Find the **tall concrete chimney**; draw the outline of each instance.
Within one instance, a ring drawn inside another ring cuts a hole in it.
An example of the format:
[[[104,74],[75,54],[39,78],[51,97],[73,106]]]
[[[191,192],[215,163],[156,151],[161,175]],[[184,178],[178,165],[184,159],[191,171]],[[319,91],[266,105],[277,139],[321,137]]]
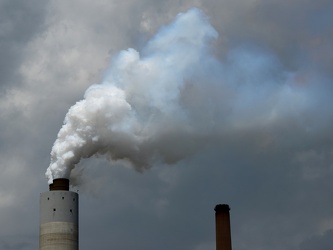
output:
[[[41,250],[79,250],[78,237],[78,227],[79,223],[78,216],[78,193],[69,191],[69,179],[60,178],[58,179],[54,179],[52,184],[49,185],[49,191],[40,194],[40,225],[39,248]]]
[[[230,217],[229,212],[230,208],[229,205],[225,204],[219,204],[215,206],[215,213],[216,233],[216,250],[232,250],[231,238],[230,221]]]

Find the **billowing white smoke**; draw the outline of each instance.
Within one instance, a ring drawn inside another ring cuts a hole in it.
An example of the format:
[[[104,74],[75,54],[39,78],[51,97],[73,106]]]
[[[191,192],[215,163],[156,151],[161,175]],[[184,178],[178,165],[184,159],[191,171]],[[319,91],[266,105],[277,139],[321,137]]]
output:
[[[80,160],[95,155],[106,155],[112,161],[125,160],[140,172],[157,161],[173,163],[193,153],[213,140],[221,138],[231,130],[242,130],[274,123],[286,117],[295,116],[295,120],[303,121],[302,113],[311,103],[311,92],[304,87],[295,75],[285,73],[278,61],[272,56],[259,50],[249,49],[231,51],[222,62],[212,55],[212,45],[218,34],[210,24],[207,17],[198,9],[192,9],[185,13],[179,14],[173,23],[161,29],[140,53],[133,49],[120,52],[114,59],[102,83],[93,85],[87,89],[84,98],[69,109],[62,127],[52,149],[50,165],[46,173],[50,183],[56,178],[69,178],[71,171]]]

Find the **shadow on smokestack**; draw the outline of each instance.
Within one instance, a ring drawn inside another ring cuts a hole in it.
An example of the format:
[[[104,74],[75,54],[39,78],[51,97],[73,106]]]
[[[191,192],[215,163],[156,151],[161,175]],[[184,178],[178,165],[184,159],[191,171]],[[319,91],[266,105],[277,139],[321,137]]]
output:
[[[231,238],[230,221],[230,217],[229,212],[230,208],[229,205],[225,204],[219,204],[215,206],[215,213],[216,233],[216,250],[232,250]]]

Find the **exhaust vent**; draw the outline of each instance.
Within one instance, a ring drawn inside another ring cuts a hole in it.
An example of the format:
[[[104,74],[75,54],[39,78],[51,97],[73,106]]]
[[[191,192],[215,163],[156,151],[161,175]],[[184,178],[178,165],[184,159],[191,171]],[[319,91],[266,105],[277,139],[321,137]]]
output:
[[[49,185],[49,191],[53,191],[60,190],[69,191],[69,179],[63,178],[57,178],[59,179],[54,179],[52,184]]]

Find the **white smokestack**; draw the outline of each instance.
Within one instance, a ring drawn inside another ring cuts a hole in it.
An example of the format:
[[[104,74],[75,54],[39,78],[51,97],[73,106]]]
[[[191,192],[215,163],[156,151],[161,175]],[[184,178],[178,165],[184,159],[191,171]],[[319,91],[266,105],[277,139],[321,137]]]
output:
[[[83,99],[70,108],[52,149],[50,165],[46,173],[50,184],[54,178],[69,178],[71,171],[80,160],[98,154],[105,154],[112,160],[125,160],[139,171],[149,167],[155,160],[172,163],[185,157],[214,140],[223,140],[223,134],[227,134],[232,130],[248,130],[259,125],[274,124],[297,113],[294,120],[303,122],[302,112],[306,110],[312,91],[305,88],[305,84],[296,84],[294,75],[285,73],[274,57],[258,50],[232,50],[226,57],[224,62],[219,61],[212,55],[211,44],[218,36],[217,32],[210,24],[207,17],[198,9],[192,9],[185,13],[179,14],[173,23],[162,28],[140,53],[133,49],[120,52],[114,59],[103,81],[88,88]]]

